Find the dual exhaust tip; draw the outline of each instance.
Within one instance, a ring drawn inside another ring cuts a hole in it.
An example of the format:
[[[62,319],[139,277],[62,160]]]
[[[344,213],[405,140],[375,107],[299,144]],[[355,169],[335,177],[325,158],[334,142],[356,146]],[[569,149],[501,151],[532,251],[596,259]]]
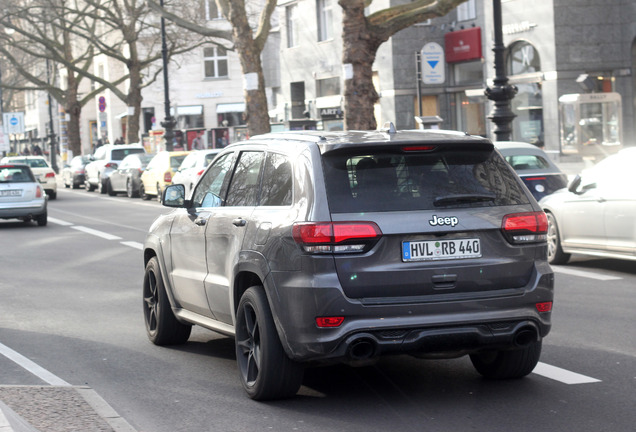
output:
[[[352,336],[347,343],[346,357],[351,362],[356,364],[372,362],[379,356],[380,352],[378,341],[373,336],[366,334],[360,334]],[[512,342],[513,346],[520,348],[526,347],[539,339],[537,328],[527,325],[515,331],[512,337]]]

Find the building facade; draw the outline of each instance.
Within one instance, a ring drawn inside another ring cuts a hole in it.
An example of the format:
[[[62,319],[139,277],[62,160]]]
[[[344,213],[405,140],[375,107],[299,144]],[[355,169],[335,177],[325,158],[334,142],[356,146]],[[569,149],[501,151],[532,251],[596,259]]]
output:
[[[636,145],[636,2],[629,0],[608,0],[602,4],[572,0],[501,0],[505,51],[509,82],[519,89],[511,104],[514,114],[512,139],[536,144],[553,153],[578,152],[590,143],[610,150],[619,145]],[[493,3],[487,0],[469,0],[445,16],[415,25],[396,34],[380,47],[373,67],[374,79],[380,98],[375,110],[378,126],[390,120],[400,129],[419,127],[417,118],[433,119],[439,126],[494,138],[492,122],[488,119],[493,106],[483,93],[494,77],[493,30]],[[272,21],[272,29],[262,57],[272,130],[291,129],[341,130],[344,126],[343,100],[344,76],[342,61],[342,12],[336,0],[280,0]],[[214,46],[205,46],[174,59],[169,66],[171,113],[176,119],[178,144],[187,149],[200,130],[204,129],[207,147],[221,147],[246,136],[242,73],[236,53]],[[83,152],[90,153],[98,138],[112,142],[125,134],[129,108],[106,91],[82,112],[82,134]],[[145,142],[159,142],[164,116],[164,93],[162,79],[144,90],[140,128]],[[213,0],[207,0],[203,2],[207,20],[216,23],[222,20]],[[404,0],[375,0],[367,13],[402,4]],[[44,129],[44,118],[40,112],[31,127]],[[106,62],[100,66],[107,77],[110,65]]]

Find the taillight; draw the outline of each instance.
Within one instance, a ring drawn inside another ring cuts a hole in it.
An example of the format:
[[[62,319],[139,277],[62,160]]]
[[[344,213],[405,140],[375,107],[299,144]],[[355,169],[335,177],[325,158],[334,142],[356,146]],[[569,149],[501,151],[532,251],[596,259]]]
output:
[[[36,187],[36,191],[35,196],[37,198],[41,198],[43,195],[42,189],[39,185]]]
[[[47,174],[46,172],[45,178],[53,178],[55,177],[55,173],[53,172],[48,172]]]
[[[301,245],[304,251],[312,253],[354,253],[368,251],[383,234],[375,222],[306,222],[304,223],[294,223],[292,231],[293,237],[296,242]]]
[[[536,309],[539,311],[537,312],[544,313],[549,312],[552,310],[553,302],[542,302],[540,303],[536,303]]]
[[[167,183],[171,183],[172,179],[172,173],[169,171],[168,171],[164,173],[164,182]]]
[[[546,241],[547,237],[548,224],[546,214],[541,211],[536,212],[532,212],[511,214],[504,216],[502,223],[502,231],[509,241],[514,244],[533,243]]]
[[[336,317],[320,317],[316,318],[316,324],[318,327],[325,328],[331,328],[338,327],[343,323],[344,319],[344,317],[340,316]]]
[[[546,177],[526,177],[525,180],[530,181],[541,181],[546,180]]]
[[[117,169],[118,168],[118,164],[113,162],[110,162],[105,165],[105,168]]]
[[[197,176],[198,177],[202,175],[202,174],[205,170],[205,168],[201,170],[197,173],[196,177]]]

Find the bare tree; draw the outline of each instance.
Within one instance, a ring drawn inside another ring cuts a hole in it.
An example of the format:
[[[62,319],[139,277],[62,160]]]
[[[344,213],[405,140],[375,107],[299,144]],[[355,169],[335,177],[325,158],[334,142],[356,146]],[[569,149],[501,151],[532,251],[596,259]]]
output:
[[[374,114],[374,104],[378,101],[379,97],[373,84],[373,73],[372,69],[379,46],[396,33],[415,24],[431,18],[445,15],[466,0],[417,0],[398,6],[389,7],[365,17],[365,10],[374,0],[337,0],[343,11],[343,65],[351,71],[351,76],[345,77],[345,128],[349,130],[369,130],[378,128]]]
[[[162,70],[158,62],[161,58],[161,36],[158,18],[153,16],[146,0],[83,0],[86,4],[91,6],[91,14],[85,14],[86,22],[77,32],[101,53],[125,65],[127,69],[128,89],[127,94],[119,87],[98,77],[90,77],[112,91],[120,99],[133,108],[129,114],[126,142],[138,142],[142,97],[142,89],[151,84]],[[190,51],[204,44],[222,45],[217,39],[224,41],[230,37],[229,32],[219,30],[211,32],[206,38],[189,31],[166,31],[169,59],[177,55]],[[172,3],[178,5],[186,12],[193,12],[189,2],[177,1]],[[91,22],[100,21],[100,32],[92,32]],[[192,14],[192,20],[200,15]]]
[[[13,34],[0,45],[0,51],[16,72],[24,78],[26,83],[9,87],[15,90],[23,91],[34,90],[42,90],[48,92],[64,109],[70,118],[67,131],[70,150],[77,154],[81,153],[80,130],[80,109],[98,93],[94,91],[80,97],[79,90],[83,75],[77,72],[88,70],[92,63],[95,51],[93,47],[74,41],[72,27],[81,23],[81,9],[74,9],[75,5],[67,0],[31,0],[33,1],[6,3],[2,6],[5,13],[0,17],[0,25],[13,30]],[[65,68],[63,78],[58,75],[59,69],[51,65],[70,65]],[[7,89],[7,83],[2,85]]]
[[[232,30],[231,35],[233,46],[239,57],[244,79],[244,96],[246,104],[246,114],[249,136],[269,132],[270,128],[261,55],[271,28],[271,16],[277,5],[277,0],[264,0],[257,20],[251,22],[247,2],[243,0],[216,0],[216,5],[231,25]],[[177,14],[166,9],[162,9],[154,0],[147,0],[152,8],[162,13],[165,18],[183,28],[205,36],[219,36],[217,29],[201,26],[188,19],[182,14]],[[251,25],[255,23],[255,29]]]

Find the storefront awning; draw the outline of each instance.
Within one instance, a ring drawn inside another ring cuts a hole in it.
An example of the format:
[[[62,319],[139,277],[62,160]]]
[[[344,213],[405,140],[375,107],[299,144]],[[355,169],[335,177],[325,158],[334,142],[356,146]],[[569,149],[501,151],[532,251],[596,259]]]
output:
[[[217,104],[216,109],[217,114],[228,113],[240,112],[244,112],[245,110],[245,103],[241,102],[242,103],[231,103]]]
[[[202,115],[203,113],[203,106],[201,105],[194,105],[192,106],[178,106],[177,109],[177,116],[196,115]]]

